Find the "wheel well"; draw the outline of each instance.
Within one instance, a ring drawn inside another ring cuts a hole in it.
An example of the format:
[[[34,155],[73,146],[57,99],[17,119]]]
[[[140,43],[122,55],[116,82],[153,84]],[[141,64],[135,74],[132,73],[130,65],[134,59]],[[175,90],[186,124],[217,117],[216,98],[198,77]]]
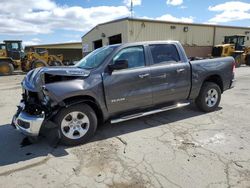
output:
[[[89,96],[74,96],[76,97],[71,97],[63,100],[63,101],[66,105],[66,106],[82,103],[88,104],[95,112],[97,116],[98,122],[99,123],[97,124],[105,122],[104,121],[104,119],[103,114],[98,103],[97,102],[93,97]]]
[[[212,82],[216,84],[220,87],[222,93],[223,91],[223,83],[221,77],[218,75],[212,75],[208,77],[204,80],[203,84],[206,82]]]

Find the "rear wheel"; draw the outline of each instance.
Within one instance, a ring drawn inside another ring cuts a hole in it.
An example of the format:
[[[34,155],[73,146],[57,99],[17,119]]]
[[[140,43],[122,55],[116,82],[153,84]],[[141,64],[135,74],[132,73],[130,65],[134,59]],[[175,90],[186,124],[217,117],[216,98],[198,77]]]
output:
[[[77,104],[61,110],[56,116],[55,118],[55,122],[58,126],[61,138],[61,142],[65,145],[69,145],[70,146],[82,144],[87,142],[94,134],[96,130],[97,126],[97,119],[96,115],[94,111],[89,105],[85,104]]]
[[[1,77],[3,75],[12,75],[14,71],[14,67],[11,63],[7,62],[0,62],[0,73]]]
[[[199,109],[205,112],[210,112],[215,110],[218,106],[220,102],[221,98],[221,91],[220,87],[216,84],[212,82],[205,82],[202,87],[200,91],[199,95],[196,100],[196,104]]]

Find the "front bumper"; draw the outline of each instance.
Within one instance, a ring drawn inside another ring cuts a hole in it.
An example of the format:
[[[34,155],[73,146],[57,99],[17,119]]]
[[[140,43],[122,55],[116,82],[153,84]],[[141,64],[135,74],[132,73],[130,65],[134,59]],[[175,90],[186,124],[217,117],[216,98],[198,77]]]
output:
[[[24,134],[28,136],[38,136],[46,115],[42,114],[38,116],[36,115],[31,115],[23,111],[22,111],[16,116],[18,117],[14,117],[13,122],[17,129]]]

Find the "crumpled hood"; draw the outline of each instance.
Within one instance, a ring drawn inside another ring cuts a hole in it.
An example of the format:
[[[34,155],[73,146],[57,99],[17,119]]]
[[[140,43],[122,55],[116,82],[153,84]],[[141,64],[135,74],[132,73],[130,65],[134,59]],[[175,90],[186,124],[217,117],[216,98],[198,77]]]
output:
[[[58,75],[59,76],[82,77],[84,78],[89,76],[90,72],[89,70],[79,68],[75,67],[68,67],[64,66],[66,67],[43,67],[34,69],[28,72],[24,79],[22,83],[23,87],[31,91],[36,91],[40,90],[41,86],[44,85],[43,78],[44,78],[44,74]]]

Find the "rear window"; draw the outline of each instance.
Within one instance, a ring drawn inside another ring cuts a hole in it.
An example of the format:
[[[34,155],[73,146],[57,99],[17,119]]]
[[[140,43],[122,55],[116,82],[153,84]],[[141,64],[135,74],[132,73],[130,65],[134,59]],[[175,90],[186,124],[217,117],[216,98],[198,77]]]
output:
[[[149,46],[150,48],[153,59],[153,63],[155,64],[166,63],[170,63],[179,62],[180,60],[179,54],[175,46],[176,45],[170,44],[157,44],[155,45],[151,45]]]

